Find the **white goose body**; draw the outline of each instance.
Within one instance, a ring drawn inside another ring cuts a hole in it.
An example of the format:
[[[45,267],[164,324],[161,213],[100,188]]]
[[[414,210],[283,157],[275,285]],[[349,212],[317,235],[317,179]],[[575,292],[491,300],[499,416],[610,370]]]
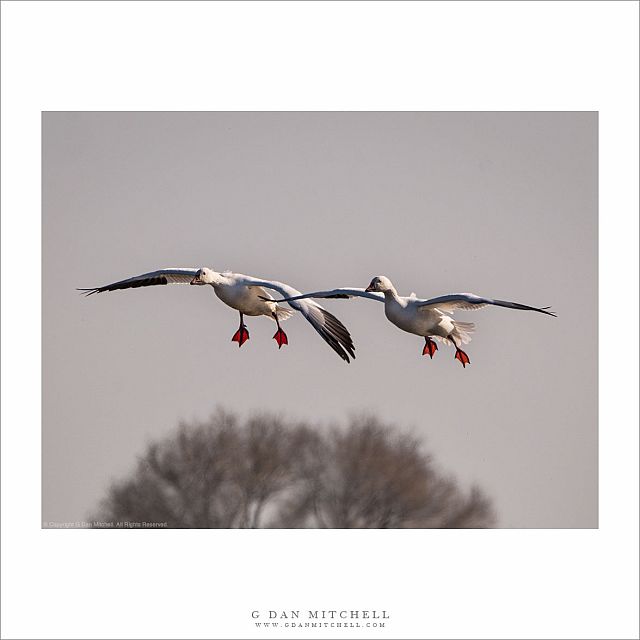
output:
[[[273,297],[263,288],[256,286],[249,286],[238,284],[229,275],[225,280],[211,285],[216,296],[228,306],[248,316],[257,316],[264,315],[274,320],[274,313],[277,312],[279,319],[287,319],[294,313],[291,309],[265,299]]]
[[[390,322],[402,330],[420,336],[436,335],[442,338],[447,338],[455,329],[455,322],[449,317],[435,309],[421,308],[412,302],[418,299],[410,297],[401,297],[394,291],[384,293],[384,301],[385,315]]]
[[[314,301],[308,300],[290,301],[287,306],[274,300],[268,290],[272,290],[285,297],[294,297],[300,295],[299,291],[281,282],[266,280],[231,272],[219,273],[205,267],[200,268],[174,268],[162,269],[125,279],[105,286],[79,290],[89,295],[123,289],[172,284],[210,285],[219,299],[240,313],[240,327],[231,339],[241,346],[249,339],[249,333],[243,321],[243,316],[265,316],[276,322],[278,330],[274,336],[279,348],[288,343],[288,339],[280,326],[280,321],[289,318],[295,311],[299,311],[331,348],[346,362],[350,362],[349,356],[355,359],[355,348],[348,330],[338,319]]]

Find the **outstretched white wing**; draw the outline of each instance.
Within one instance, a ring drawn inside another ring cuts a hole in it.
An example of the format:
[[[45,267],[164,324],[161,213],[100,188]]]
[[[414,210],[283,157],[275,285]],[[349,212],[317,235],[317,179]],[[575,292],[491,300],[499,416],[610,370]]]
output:
[[[198,268],[167,268],[143,274],[110,284],[104,286],[92,288],[78,289],[88,295],[104,292],[125,289],[159,285],[176,284],[189,284],[198,272]]]
[[[535,311],[556,317],[555,313],[548,310],[550,307],[539,308],[508,301],[493,299],[482,297],[469,293],[458,293],[456,294],[450,294],[421,301],[415,301],[417,306],[423,308],[435,308],[443,312],[452,313],[457,310],[476,310],[491,305],[520,310]]]
[[[287,297],[277,302],[288,302],[311,298],[329,299],[333,298],[340,299],[349,299],[353,297],[361,297],[384,302],[384,294],[377,292],[368,292],[362,288],[339,288],[330,290],[313,292],[302,294],[298,293],[297,295]]]
[[[257,286],[276,291],[285,298],[287,303],[294,309],[302,313],[312,326],[337,354],[347,362],[350,362],[349,357],[355,358],[355,348],[350,335],[343,323],[318,304],[311,300],[304,300],[307,296],[302,296],[300,292],[286,284],[275,281],[263,280],[240,274],[233,274],[233,278],[237,284],[248,286]]]

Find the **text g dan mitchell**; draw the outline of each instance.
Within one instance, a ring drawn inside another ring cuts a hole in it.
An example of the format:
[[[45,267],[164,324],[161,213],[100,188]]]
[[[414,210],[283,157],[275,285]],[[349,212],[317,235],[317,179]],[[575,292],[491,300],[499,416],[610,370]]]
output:
[[[251,615],[252,619],[275,620],[299,620],[303,619],[312,620],[388,620],[390,616],[386,610],[307,610],[303,611],[299,610],[252,610]]]

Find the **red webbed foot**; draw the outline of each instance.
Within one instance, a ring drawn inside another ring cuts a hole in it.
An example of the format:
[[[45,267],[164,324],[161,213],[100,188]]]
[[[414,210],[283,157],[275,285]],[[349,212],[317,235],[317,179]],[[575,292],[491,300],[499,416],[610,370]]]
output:
[[[232,338],[232,341],[238,342],[238,346],[241,347],[249,338],[249,333],[247,329],[244,325],[240,325],[242,326],[236,332]]]
[[[433,356],[438,349],[437,345],[434,340],[428,337],[425,337],[425,345],[422,352],[423,356],[428,354],[432,360]]]
[[[284,345],[288,345],[288,340],[287,336],[283,330],[279,328],[278,328],[277,332],[274,334],[273,338],[277,341],[279,349]]]
[[[465,367],[466,369],[466,364],[470,364],[470,361],[468,356],[465,352],[458,348],[456,348],[456,350],[455,359],[460,361],[464,369]]]

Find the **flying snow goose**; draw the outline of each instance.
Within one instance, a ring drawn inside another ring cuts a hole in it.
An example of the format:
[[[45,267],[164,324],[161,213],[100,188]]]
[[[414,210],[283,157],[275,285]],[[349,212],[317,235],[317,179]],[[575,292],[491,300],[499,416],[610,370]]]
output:
[[[277,301],[290,303],[308,298],[341,298],[362,297],[384,302],[386,318],[403,331],[425,337],[425,345],[421,355],[429,355],[432,360],[437,348],[432,336],[446,344],[452,343],[456,347],[455,357],[464,367],[471,362],[468,356],[459,346],[469,343],[475,327],[473,323],[456,321],[449,316],[458,310],[473,310],[492,305],[514,309],[539,312],[555,317],[556,315],[547,307],[539,308],[512,302],[488,298],[469,293],[450,294],[424,300],[416,297],[413,293],[407,297],[399,296],[391,281],[386,276],[378,276],[373,278],[367,288],[341,288],[304,294]]]
[[[274,290],[283,297],[292,298],[288,305],[301,313],[334,351],[349,364],[349,355],[355,359],[355,348],[348,330],[338,319],[314,301],[310,300],[293,299],[301,295],[299,291],[283,283],[255,278],[241,274],[229,272],[219,273],[203,266],[202,268],[174,268],[162,269],[136,276],[104,286],[86,289],[78,289],[88,295],[122,289],[171,284],[211,285],[217,297],[240,314],[240,327],[231,339],[241,347],[249,338],[249,333],[244,323],[244,316],[256,316],[265,315],[276,322],[277,330],[274,336],[279,348],[288,344],[287,336],[280,326],[280,322],[294,314],[292,310],[275,301],[265,289]]]

